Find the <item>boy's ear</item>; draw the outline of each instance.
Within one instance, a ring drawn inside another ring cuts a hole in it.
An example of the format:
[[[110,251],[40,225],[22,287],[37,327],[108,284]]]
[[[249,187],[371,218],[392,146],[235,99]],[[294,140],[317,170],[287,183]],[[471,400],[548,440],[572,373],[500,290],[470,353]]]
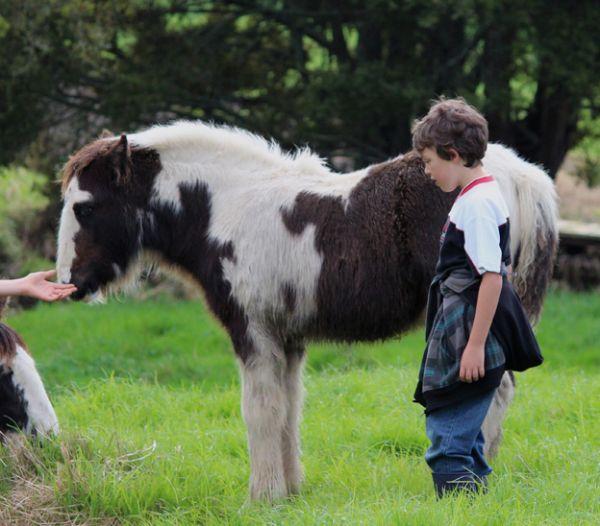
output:
[[[450,157],[450,161],[453,162],[459,161],[460,160],[460,156],[457,151],[453,148],[449,147],[451,148],[447,148],[447,152]]]

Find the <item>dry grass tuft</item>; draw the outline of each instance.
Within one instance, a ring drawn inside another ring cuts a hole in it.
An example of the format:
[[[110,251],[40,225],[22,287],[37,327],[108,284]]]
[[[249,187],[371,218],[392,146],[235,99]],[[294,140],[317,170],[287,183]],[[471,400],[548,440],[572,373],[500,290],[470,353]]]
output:
[[[81,526],[85,525],[96,526],[116,526],[120,522],[115,518],[95,518],[87,517],[75,506],[69,506],[61,503],[59,494],[62,477],[57,476],[54,486],[46,482],[43,474],[48,471],[41,453],[44,446],[29,439],[22,434],[12,433],[5,437],[4,445],[5,449],[2,461],[5,472],[8,473],[8,491],[0,496],[0,524],[15,526]],[[60,449],[63,460],[58,466],[60,471],[69,470],[69,461],[73,456],[73,448],[61,443]],[[74,475],[70,472],[67,477]]]

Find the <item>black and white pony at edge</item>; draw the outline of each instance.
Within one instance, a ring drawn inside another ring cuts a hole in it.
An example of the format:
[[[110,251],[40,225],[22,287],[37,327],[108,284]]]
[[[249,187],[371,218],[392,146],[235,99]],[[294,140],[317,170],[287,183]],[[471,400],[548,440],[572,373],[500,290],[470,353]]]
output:
[[[44,387],[43,383],[27,346],[19,334],[5,323],[0,322],[0,442],[5,443],[18,441],[23,437],[28,435],[40,438],[47,438],[56,435],[59,430],[58,419]],[[0,320],[8,302],[8,297],[0,297]]]
[[[444,194],[426,175],[420,157],[414,152],[350,173],[333,173],[322,159],[305,149],[286,154],[274,143],[240,129],[195,122],[178,122],[128,135],[100,138],[75,153],[65,166],[63,176],[63,206],[59,228],[57,268],[60,282],[73,282],[78,288],[75,299],[88,299],[119,289],[136,278],[147,263],[162,265],[199,285],[210,309],[229,334],[240,367],[242,383],[242,411],[247,430],[251,467],[250,498],[274,499],[299,491],[303,477],[299,431],[303,400],[302,374],[306,341],[323,340],[346,342],[381,340],[405,332],[419,321],[426,305],[428,287],[434,273],[441,230],[456,194]],[[550,277],[557,244],[557,209],[554,185],[544,171],[518,157],[513,151],[499,144],[490,144],[483,162],[485,169],[497,179],[510,210],[513,283],[532,322],[538,319]],[[512,374],[506,373],[484,425],[488,454],[494,454],[500,441],[502,421],[515,389]]]

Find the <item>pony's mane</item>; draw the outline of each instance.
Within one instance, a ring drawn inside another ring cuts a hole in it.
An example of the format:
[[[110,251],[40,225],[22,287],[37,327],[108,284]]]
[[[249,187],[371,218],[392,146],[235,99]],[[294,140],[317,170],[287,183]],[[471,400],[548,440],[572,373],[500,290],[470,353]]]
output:
[[[199,121],[186,121],[182,120],[166,125],[156,125],[145,130],[127,135],[129,141],[132,146],[149,147],[157,150],[162,154],[184,149],[203,147],[224,153],[229,157],[241,154],[252,159],[258,159],[269,164],[278,166],[284,169],[290,167],[300,172],[315,173],[329,172],[326,162],[307,147],[298,148],[292,152],[285,152],[275,140],[268,141],[263,137],[240,128]],[[108,153],[118,140],[118,136],[112,137],[104,136],[86,145],[70,156],[62,171],[62,185],[63,193],[72,178],[79,173],[95,159]]]
[[[314,153],[307,147],[298,148],[292,152],[285,152],[275,140],[268,140],[263,137],[243,129],[231,126],[199,121],[190,121],[180,120],[167,125],[157,125],[129,136],[132,143],[157,149],[160,153],[200,146],[235,155],[243,155],[266,162],[285,166],[291,164],[297,169],[304,171],[321,172],[328,169],[324,160]]]
[[[99,157],[107,154],[116,144],[117,138],[109,140],[102,138],[87,144],[70,156],[62,169],[60,174],[62,187],[62,192],[64,193],[71,179],[77,175],[93,161]]]

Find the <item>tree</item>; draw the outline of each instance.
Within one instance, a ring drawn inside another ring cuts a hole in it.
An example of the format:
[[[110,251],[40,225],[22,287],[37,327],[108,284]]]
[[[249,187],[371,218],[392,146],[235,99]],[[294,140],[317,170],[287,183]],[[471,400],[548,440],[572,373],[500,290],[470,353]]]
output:
[[[543,164],[554,176],[567,151],[582,138],[577,124],[583,111],[597,119],[599,94],[598,41],[599,11],[593,1],[563,2],[488,0],[441,3],[381,0],[334,2],[330,0],[220,1],[165,0],[160,2],[91,1],[1,2],[0,39],[0,163],[12,160],[43,134],[66,123],[75,143],[85,141],[107,124],[119,131],[176,118],[201,118],[235,124],[274,137],[289,146],[307,142],[322,155],[342,154],[350,156],[359,164],[381,160],[409,149],[411,120],[426,111],[430,100],[439,95],[462,95],[483,110],[490,122],[491,138],[513,146],[529,160]]]

